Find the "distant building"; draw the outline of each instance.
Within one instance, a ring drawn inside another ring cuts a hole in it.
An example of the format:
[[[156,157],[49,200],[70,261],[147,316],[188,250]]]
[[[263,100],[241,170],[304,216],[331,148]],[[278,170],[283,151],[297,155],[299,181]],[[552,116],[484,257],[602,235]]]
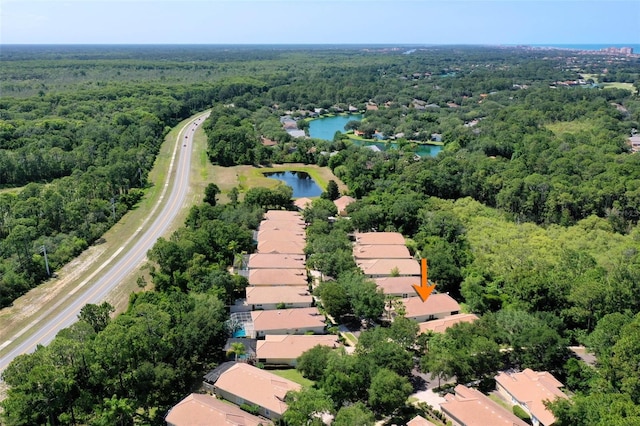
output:
[[[635,135],[628,138],[628,142],[631,147],[631,151],[634,152],[640,152],[640,137],[639,135]]]
[[[374,145],[365,145],[364,148],[368,149],[374,152],[382,152],[382,151],[378,146]]]
[[[300,210],[303,210],[312,205],[313,200],[307,197],[303,197],[297,199],[293,202],[294,206]]]
[[[338,215],[342,216],[346,215],[346,207],[356,201],[356,199],[350,196],[344,195],[333,201],[336,206],[338,211]]]

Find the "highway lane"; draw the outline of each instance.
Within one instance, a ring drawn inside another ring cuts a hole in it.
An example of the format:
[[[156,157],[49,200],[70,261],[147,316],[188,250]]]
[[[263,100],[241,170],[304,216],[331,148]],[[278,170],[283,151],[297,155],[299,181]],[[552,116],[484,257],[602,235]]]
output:
[[[206,112],[198,115],[187,122],[178,134],[169,168],[162,192],[150,215],[140,227],[134,231],[129,239],[89,277],[77,285],[62,301],[48,309],[26,327],[16,332],[11,339],[0,344],[0,349],[7,353],[0,357],[0,374],[16,356],[34,351],[37,345],[48,345],[59,331],[71,325],[77,320],[77,316],[83,306],[88,303],[98,304],[105,300],[109,292],[113,289],[130,273],[145,261],[147,252],[159,237],[164,235],[183,206],[188,191],[193,139],[196,128],[200,125],[210,113]],[[15,340],[33,328],[37,330],[21,341],[14,344]],[[55,310],[60,310],[56,315],[51,315]],[[161,213],[155,216],[159,208]]]

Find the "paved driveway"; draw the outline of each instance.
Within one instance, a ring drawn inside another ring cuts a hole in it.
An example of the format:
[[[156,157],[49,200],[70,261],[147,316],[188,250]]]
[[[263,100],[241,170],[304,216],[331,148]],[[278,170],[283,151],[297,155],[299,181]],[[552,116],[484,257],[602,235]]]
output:
[[[409,397],[414,397],[420,401],[425,402],[437,410],[441,410],[440,404],[447,401],[432,389],[438,387],[438,379],[436,378],[432,380],[429,374],[422,373],[415,369],[412,372],[414,388],[416,391]],[[440,385],[448,382],[441,381]]]

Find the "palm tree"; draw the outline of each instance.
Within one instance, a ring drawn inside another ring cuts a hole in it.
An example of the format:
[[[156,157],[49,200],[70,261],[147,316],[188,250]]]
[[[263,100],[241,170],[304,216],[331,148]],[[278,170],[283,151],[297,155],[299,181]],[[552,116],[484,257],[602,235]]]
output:
[[[243,343],[241,342],[233,342],[227,351],[226,353],[228,357],[232,354],[236,355],[235,356],[235,360],[237,363],[238,357],[239,356],[243,355],[246,353],[246,349]]]

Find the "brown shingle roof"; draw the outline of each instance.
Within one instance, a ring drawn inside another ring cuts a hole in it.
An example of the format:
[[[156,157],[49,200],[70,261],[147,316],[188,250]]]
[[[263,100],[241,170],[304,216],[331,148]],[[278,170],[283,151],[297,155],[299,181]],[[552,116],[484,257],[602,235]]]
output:
[[[398,244],[403,245],[405,244],[405,240],[401,233],[394,232],[366,232],[362,233],[356,233],[355,235],[356,243],[363,245],[372,244]]]
[[[467,426],[524,426],[528,424],[523,421],[499,405],[477,390],[461,385],[457,385],[455,389],[455,395],[450,394],[445,397],[446,402],[440,404],[442,410],[450,417],[454,419],[460,424]]]
[[[278,144],[277,141],[261,136],[261,142],[263,146],[274,146]]]
[[[404,277],[381,277],[373,279],[379,288],[381,288],[384,294],[401,296],[406,293],[409,296],[415,296],[416,294],[414,288],[412,287],[414,284],[419,285],[421,279],[414,276],[406,276]]]
[[[356,199],[352,197],[348,196],[345,195],[338,198],[338,199],[334,200],[334,204],[336,205],[338,212],[338,214],[342,214],[346,213],[346,210],[347,206],[356,201]]]
[[[419,415],[418,415],[412,419],[408,422],[406,426],[433,426],[433,423],[430,422],[423,417]]]
[[[274,230],[278,230],[291,232],[304,233],[305,231],[305,223],[302,221],[276,220],[262,220],[259,226],[259,231]]]
[[[431,294],[424,303],[420,297],[410,297],[402,300],[406,310],[406,318],[414,318],[429,315],[449,314],[460,310],[460,305],[450,296],[444,293],[439,293],[435,294]]]
[[[309,198],[305,197],[303,197],[295,200],[293,203],[298,209],[303,210],[309,206],[310,206],[313,200]]]
[[[257,269],[304,269],[306,264],[304,255],[276,253],[254,253],[249,256],[248,267],[250,270]]]
[[[522,404],[526,404],[533,415],[544,425],[550,425],[555,422],[555,418],[552,412],[548,410],[544,405],[545,400],[553,401],[557,398],[568,398],[559,388],[564,386],[550,372],[537,372],[530,369],[526,369],[519,373],[510,374],[502,372],[494,378],[497,382]]]
[[[257,246],[257,252],[262,253],[281,253],[300,254],[304,254],[305,242],[289,241],[272,241],[267,241],[259,242]]]
[[[301,286],[308,285],[306,269],[255,269],[249,271],[248,281],[250,286],[262,286],[266,285],[271,286],[286,285]]]
[[[255,286],[255,287],[246,287],[246,300],[248,305],[265,304],[290,303],[311,305],[313,299],[306,286]]]
[[[278,210],[270,210],[265,213],[264,218],[270,220],[300,220],[302,217],[299,212],[292,211]]]
[[[409,258],[410,259],[356,259],[356,263],[362,270],[365,275],[372,276],[377,276],[392,275],[392,272],[397,269],[398,275],[411,276],[421,276],[421,267],[417,260]]]
[[[458,323],[468,322],[468,323],[476,321],[479,318],[474,314],[468,314],[460,313],[443,318],[421,323],[419,323],[420,333],[424,333],[428,331],[432,331],[436,333],[444,333],[446,329]]]
[[[339,347],[337,336],[333,335],[266,335],[264,340],[257,341],[256,357],[260,359],[296,359],[305,352],[318,345],[333,347]]]
[[[209,395],[199,394],[190,394],[173,407],[166,416],[165,420],[169,426],[206,426],[210,425],[231,426],[245,426],[272,425],[272,423],[244,411],[235,405],[217,399]]]
[[[353,248],[353,254],[356,259],[361,259],[374,258],[379,259],[384,258],[388,259],[403,258],[412,258],[408,249],[404,244],[400,245],[364,245],[356,244]]]
[[[305,244],[306,239],[306,235],[304,230],[288,230],[270,229],[266,229],[268,230],[258,231],[257,235],[257,239],[258,243],[268,241],[292,241]]]
[[[291,331],[293,335],[298,329],[322,327],[325,325],[325,317],[314,307],[309,308],[286,309],[263,311],[252,311],[251,314],[255,332],[264,331],[267,335],[269,331],[280,330],[284,330]]]
[[[301,385],[263,370],[244,363],[237,363],[222,374],[215,384],[216,388],[237,396],[245,400],[246,402],[255,404],[265,408],[281,416],[285,412],[288,407],[284,400],[286,393],[291,390],[296,391],[302,389]]]

